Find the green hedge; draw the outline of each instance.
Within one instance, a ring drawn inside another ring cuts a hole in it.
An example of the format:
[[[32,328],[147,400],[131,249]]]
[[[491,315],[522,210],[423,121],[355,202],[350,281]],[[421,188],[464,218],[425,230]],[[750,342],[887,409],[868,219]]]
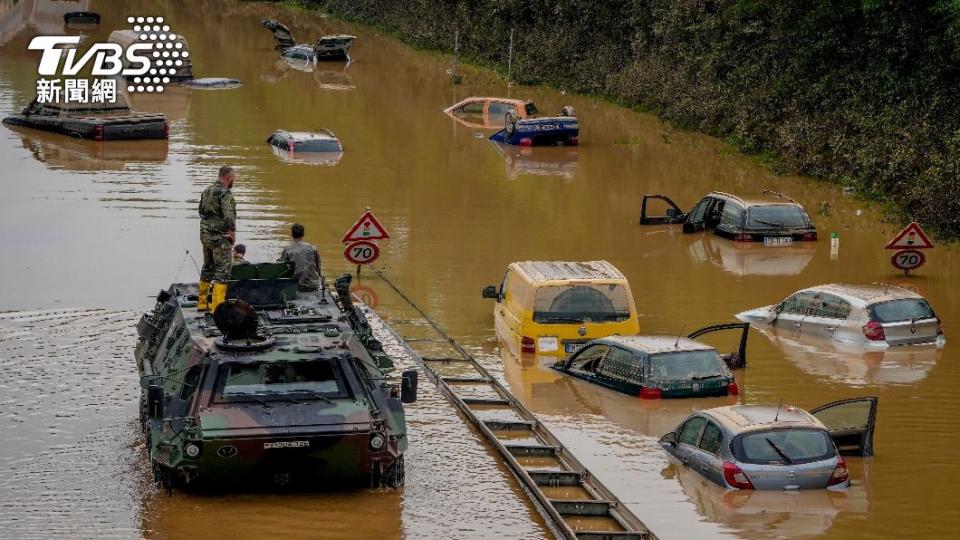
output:
[[[516,28],[513,76],[519,83],[549,83],[580,92],[598,94],[655,112],[675,124],[728,138],[745,151],[772,155],[779,170],[839,180],[874,198],[896,203],[901,219],[917,219],[945,238],[960,238],[960,91],[960,0],[778,0],[485,0],[463,1],[421,0],[300,0],[338,16],[382,27],[419,46],[450,49],[454,29],[460,29],[462,54],[477,62],[505,66],[510,28]]]

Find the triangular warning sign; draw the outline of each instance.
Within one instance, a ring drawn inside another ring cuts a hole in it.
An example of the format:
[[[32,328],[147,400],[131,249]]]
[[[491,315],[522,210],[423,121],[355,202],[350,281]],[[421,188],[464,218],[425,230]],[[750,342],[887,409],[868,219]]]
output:
[[[904,249],[929,249],[935,247],[918,223],[914,222],[908,225],[891,240],[884,248],[897,250]]]
[[[386,239],[390,237],[386,230],[370,210],[366,210],[358,220],[343,237],[341,241],[344,243],[360,240],[373,240]]]

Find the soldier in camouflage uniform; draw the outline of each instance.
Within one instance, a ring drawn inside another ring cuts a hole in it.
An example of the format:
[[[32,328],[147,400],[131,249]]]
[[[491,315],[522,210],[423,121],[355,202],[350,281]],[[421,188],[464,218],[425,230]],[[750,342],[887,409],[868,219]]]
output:
[[[236,211],[234,198],[230,190],[235,180],[235,173],[232,167],[224,166],[220,168],[217,181],[205,189],[201,196],[198,210],[201,218],[200,231],[204,262],[201,271],[197,309],[202,312],[208,309],[212,312],[226,297],[227,281],[230,277],[231,271],[232,245],[235,240]],[[212,297],[208,302],[208,294],[212,290]]]
[[[294,275],[299,281],[299,291],[316,291],[320,286],[320,268],[321,264],[318,252],[314,246],[303,240],[305,232],[304,227],[298,223],[290,227],[293,240],[290,245],[284,248],[278,262],[292,262],[294,266]]]

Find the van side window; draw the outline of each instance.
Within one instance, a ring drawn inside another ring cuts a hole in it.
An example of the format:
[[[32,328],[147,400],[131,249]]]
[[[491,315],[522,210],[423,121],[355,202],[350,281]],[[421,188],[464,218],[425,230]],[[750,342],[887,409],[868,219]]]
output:
[[[615,346],[611,346],[610,350],[597,370],[598,374],[617,380],[628,382],[639,382],[643,380],[642,371],[642,363],[639,359],[635,358],[633,353],[624,349]]]
[[[723,437],[722,430],[712,422],[708,422],[703,432],[700,442],[699,447],[704,451],[711,454],[717,454],[722,442]]]
[[[500,298],[501,300],[505,298],[511,275],[511,271],[507,269],[500,285],[499,292]]]
[[[680,430],[679,442],[693,446],[697,446],[700,434],[704,425],[708,421],[703,416],[695,416],[687,421]]]

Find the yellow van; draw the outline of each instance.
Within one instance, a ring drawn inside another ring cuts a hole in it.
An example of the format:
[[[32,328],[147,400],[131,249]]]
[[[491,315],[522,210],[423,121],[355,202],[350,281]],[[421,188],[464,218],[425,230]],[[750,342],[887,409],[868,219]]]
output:
[[[490,285],[483,290],[483,297],[495,299],[494,317],[498,335],[514,354],[537,353],[556,355],[569,354],[579,349],[587,341],[616,334],[630,335],[639,333],[639,325],[634,300],[626,277],[615,267],[606,261],[571,262],[525,261],[510,264],[499,287]]]

